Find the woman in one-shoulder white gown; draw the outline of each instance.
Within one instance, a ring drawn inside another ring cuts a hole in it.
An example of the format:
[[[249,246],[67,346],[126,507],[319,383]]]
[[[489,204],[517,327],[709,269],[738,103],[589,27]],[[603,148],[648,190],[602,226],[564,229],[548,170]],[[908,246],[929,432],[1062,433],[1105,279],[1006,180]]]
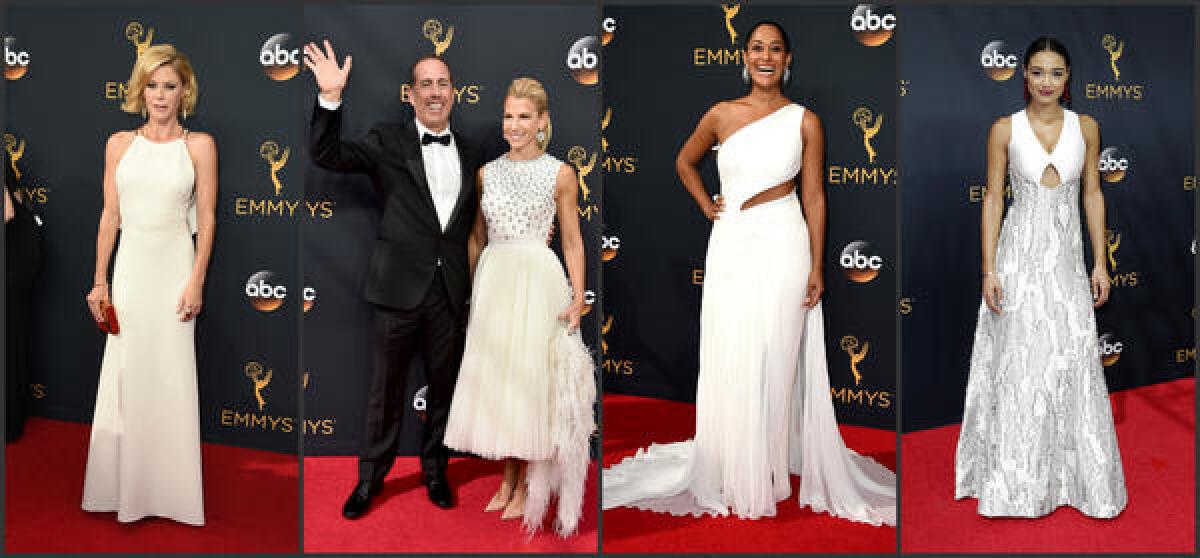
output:
[[[818,117],[784,97],[781,88],[791,61],[790,45],[780,25],[764,21],[750,29],[744,61],[751,92],[742,98],[717,104],[704,116],[680,153],[676,167],[685,186],[714,223],[707,252],[701,318],[700,363],[696,401],[696,430],[694,440],[651,446],[603,471],[603,509],[626,506],[681,515],[736,515],[743,518],[774,516],[777,502],[790,497],[790,472],[800,475],[799,506],[874,525],[895,525],[895,474],[873,460],[845,447],[838,430],[829,389],[820,298],[823,290],[821,258],[824,239],[823,136]],[[718,162],[722,194],[710,201],[696,166],[711,146],[719,143]],[[794,192],[800,175],[802,204]]]
[[[203,287],[213,241],[217,175],[216,147],[211,135],[184,130],[179,118],[194,110],[198,93],[189,59],[169,44],[150,47],[136,61],[123,110],[144,115],[146,123],[136,131],[117,132],[108,140],[104,181],[104,205],[98,229],[95,285],[86,298],[96,321],[105,321],[104,305],[114,304],[120,332],[107,338],[100,375],[84,483],[82,507],[86,511],[116,512],[118,521],[127,523],[154,515],[197,526],[204,524],[198,397],[194,344],[195,316],[201,311]],[[121,234],[113,269],[111,298],[106,275],[119,227]]]

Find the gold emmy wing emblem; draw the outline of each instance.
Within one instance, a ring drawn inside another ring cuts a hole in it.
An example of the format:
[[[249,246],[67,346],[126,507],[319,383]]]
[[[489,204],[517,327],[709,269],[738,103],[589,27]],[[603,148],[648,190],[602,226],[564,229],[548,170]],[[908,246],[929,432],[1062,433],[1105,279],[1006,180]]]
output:
[[[10,157],[10,163],[15,177],[19,180],[21,177],[21,173],[16,162],[23,156],[26,144],[25,140],[18,141],[14,135],[10,133],[6,133],[3,138],[4,146]]]
[[[576,168],[578,172],[577,177],[580,189],[583,195],[583,200],[588,201],[590,194],[590,188],[586,185],[585,177],[591,173],[595,165],[597,158],[597,153],[592,153],[590,159],[585,166],[584,161],[587,157],[587,150],[580,146],[574,146],[567,152],[567,158]]]
[[[1110,59],[1110,64],[1114,77],[1114,81],[1120,81],[1120,72],[1117,66],[1117,61],[1122,55],[1124,47],[1124,40],[1118,41],[1114,35],[1110,34],[1105,34],[1102,39],[1102,46],[1108,52]]]
[[[445,30],[445,36],[442,38],[443,30],[443,24],[438,20],[434,19],[430,19],[425,21],[422,27],[422,33],[435,47],[435,56],[441,56],[449,47],[453,39],[454,27],[452,26]]]
[[[737,15],[740,10],[740,4],[721,4],[721,7],[724,12],[724,20],[725,26],[729,34],[731,44],[736,45],[736,40],[737,34],[732,24],[732,19]]]
[[[307,389],[309,384],[310,374],[309,372],[305,372],[303,375],[303,389]]]
[[[863,144],[869,158],[869,162],[872,163],[876,160],[877,153],[870,142],[878,133],[882,124],[882,114],[876,115],[867,107],[860,107],[854,111],[852,118],[853,123],[857,125],[863,133]],[[874,123],[871,124],[872,117],[874,117]]]
[[[1114,254],[1119,247],[1121,242],[1121,234],[1111,230],[1106,232],[1107,257],[1112,270],[1116,271],[1118,264]]]
[[[266,387],[271,382],[273,375],[273,369],[268,369],[264,372],[262,365],[257,362],[248,362],[245,366],[244,370],[245,376],[253,381],[255,396],[260,411],[265,408],[266,402],[262,394],[262,389]]]
[[[603,135],[603,133],[607,128],[611,120],[612,114],[612,108],[608,107],[601,121],[601,129],[602,133],[601,138],[602,151],[607,152],[608,150],[608,141]]]
[[[608,350],[608,346],[604,335],[607,335],[611,329],[613,324],[613,315],[610,314],[605,321],[601,326],[601,339],[602,353],[607,354]]]
[[[858,351],[860,343],[856,337],[847,335],[841,338],[840,342],[840,346],[849,356],[851,360],[851,371],[855,381],[856,386],[860,384],[862,379],[861,373],[858,369],[858,365],[865,357],[869,351],[869,341],[862,345],[861,351]]]
[[[151,46],[155,30],[151,28],[146,32],[141,23],[136,21],[129,22],[125,29],[125,37],[136,47],[136,54],[139,58],[146,49]]]
[[[284,148],[281,156],[280,153],[280,147],[275,141],[269,140],[262,143],[260,146],[259,155],[269,164],[272,182],[273,182],[276,196],[281,194],[283,186],[278,177],[278,171],[282,169],[287,163],[290,153],[290,148]]]

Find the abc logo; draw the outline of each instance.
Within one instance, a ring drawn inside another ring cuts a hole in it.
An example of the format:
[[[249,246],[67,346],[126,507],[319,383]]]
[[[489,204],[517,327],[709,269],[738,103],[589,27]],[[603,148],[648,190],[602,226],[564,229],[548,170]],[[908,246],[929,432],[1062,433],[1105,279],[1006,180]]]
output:
[[[288,33],[281,33],[272,36],[263,43],[259,53],[259,62],[267,76],[271,79],[277,81],[285,81],[297,75],[300,69],[301,57],[299,49],[287,49],[286,44],[292,39]]]
[[[870,4],[858,4],[853,12],[850,21],[850,27],[856,38],[861,44],[868,46],[879,46],[887,42],[893,34],[896,27],[896,16],[892,14],[880,14],[877,6]]]
[[[616,258],[620,245],[620,241],[619,237],[613,236],[602,236],[601,259],[605,262],[609,262]]]
[[[1114,364],[1118,361],[1123,350],[1123,342],[1114,340],[1112,333],[1104,333],[1099,337],[1098,344],[1103,366],[1110,366]]]
[[[585,316],[589,314],[593,307],[596,301],[596,294],[594,290],[589,289],[584,291],[584,299],[585,305],[583,310],[580,316]]]
[[[287,287],[280,285],[274,285],[275,275],[272,271],[263,270],[255,273],[248,279],[245,285],[245,295],[252,306],[256,309],[263,312],[271,312],[279,308],[283,303],[287,295]]]
[[[307,313],[315,304],[317,294],[314,288],[305,286],[302,291],[303,312]]]
[[[428,386],[426,385],[417,390],[413,399],[413,408],[420,421],[425,422],[427,417],[427,400]]]
[[[1006,54],[1007,46],[1004,41],[996,40],[986,44],[980,53],[980,64],[989,77],[996,81],[1004,81],[1010,79],[1014,74],[1018,65],[1018,57],[1013,54]]]
[[[20,51],[15,47],[15,37],[4,37],[3,41],[4,61],[4,78],[11,81],[19,79],[27,73],[30,62],[30,54],[25,51]]]
[[[866,283],[877,277],[883,266],[883,259],[875,254],[870,244],[865,241],[852,241],[841,251],[839,262],[845,273],[847,278],[856,283]]]
[[[617,27],[616,20],[611,17],[605,17],[601,23],[601,31],[602,29],[601,40],[602,46],[606,46],[613,40]]]
[[[1125,176],[1130,167],[1130,162],[1128,157],[1124,156],[1117,147],[1108,147],[1102,150],[1099,159],[1099,171],[1103,179],[1107,182],[1113,183],[1121,181]]]
[[[571,47],[566,58],[566,65],[572,76],[579,83],[585,85],[594,85],[598,83],[599,73],[599,40],[594,36],[586,36],[576,41]]]

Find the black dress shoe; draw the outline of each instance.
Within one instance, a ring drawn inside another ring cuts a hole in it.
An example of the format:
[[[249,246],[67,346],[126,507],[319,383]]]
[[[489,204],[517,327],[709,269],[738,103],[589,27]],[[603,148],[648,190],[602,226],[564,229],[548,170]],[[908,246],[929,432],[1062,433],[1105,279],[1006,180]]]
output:
[[[436,506],[446,509],[454,507],[454,496],[449,484],[445,478],[434,478],[432,479],[427,479],[425,483],[429,500]]]
[[[345,503],[343,509],[343,516],[347,519],[355,519],[364,515],[368,508],[370,501],[378,492],[378,488],[367,481],[360,481]]]

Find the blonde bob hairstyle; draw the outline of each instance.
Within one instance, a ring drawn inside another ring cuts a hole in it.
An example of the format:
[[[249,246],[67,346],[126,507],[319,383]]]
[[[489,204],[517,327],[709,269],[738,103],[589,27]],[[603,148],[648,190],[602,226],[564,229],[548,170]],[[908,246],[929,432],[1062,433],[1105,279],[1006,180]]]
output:
[[[138,58],[134,65],[126,90],[126,97],[121,107],[123,111],[134,114],[145,114],[146,104],[144,93],[150,75],[160,67],[169,63],[179,75],[183,92],[179,110],[185,115],[194,113],[198,95],[198,87],[196,77],[188,57],[169,44],[159,44],[147,48]]]
[[[507,91],[506,98],[526,99],[532,102],[540,115],[547,114],[547,123],[544,133],[544,139],[537,142],[540,149],[544,151],[550,142],[553,127],[548,115],[548,97],[543,85],[535,79],[527,77],[522,77],[514,80]]]

